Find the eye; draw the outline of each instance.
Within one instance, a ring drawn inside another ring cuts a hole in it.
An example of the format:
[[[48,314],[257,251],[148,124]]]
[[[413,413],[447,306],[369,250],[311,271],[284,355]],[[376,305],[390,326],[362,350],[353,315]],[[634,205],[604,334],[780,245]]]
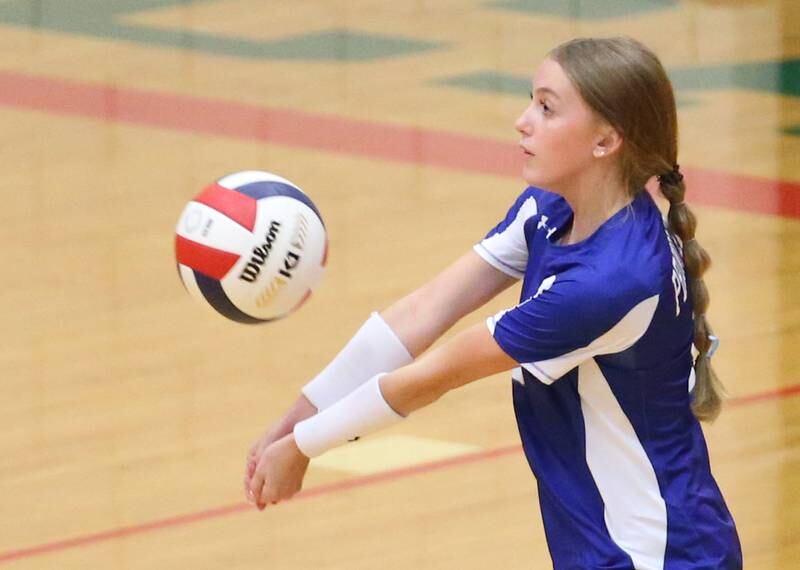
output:
[[[551,114],[552,110],[548,104],[545,99],[541,99],[537,102],[542,109],[544,114],[546,115]]]
[[[532,101],[534,98],[533,90],[529,92],[530,98]]]

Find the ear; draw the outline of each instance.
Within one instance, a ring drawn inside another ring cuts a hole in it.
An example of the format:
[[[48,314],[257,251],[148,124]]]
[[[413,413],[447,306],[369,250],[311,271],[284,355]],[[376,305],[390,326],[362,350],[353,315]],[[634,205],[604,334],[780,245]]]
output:
[[[607,125],[602,127],[600,133],[597,138],[593,150],[593,155],[597,158],[599,158],[612,155],[619,150],[622,144],[623,140],[621,136],[616,129]]]

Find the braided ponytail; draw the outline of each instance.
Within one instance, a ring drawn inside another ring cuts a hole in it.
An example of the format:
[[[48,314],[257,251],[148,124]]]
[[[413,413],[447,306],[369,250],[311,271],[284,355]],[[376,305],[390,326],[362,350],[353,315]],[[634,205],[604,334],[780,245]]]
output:
[[[616,130],[623,138],[619,160],[620,173],[632,197],[643,190],[652,176],[659,173],[660,190],[669,201],[668,226],[670,233],[682,242],[684,265],[694,310],[694,344],[699,353],[694,364],[695,376],[692,409],[699,420],[714,420],[721,409],[723,389],[710,364],[709,356],[713,350],[710,325],[705,317],[709,302],[709,294],[702,277],[710,264],[710,257],[695,239],[696,218],[684,202],[685,186],[676,162],[678,153],[678,122],[674,93],[667,74],[657,56],[637,40],[624,38],[578,38],[562,44],[550,52],[550,57],[559,63],[584,100],[598,116]]]
[[[724,390],[711,365],[709,352],[712,344],[712,330],[706,318],[706,313],[709,303],[709,294],[703,279],[704,274],[711,264],[710,256],[694,237],[697,224],[696,217],[684,202],[686,188],[679,168],[676,164],[672,171],[658,177],[660,190],[670,203],[668,214],[668,224],[670,232],[680,238],[683,246],[683,256],[694,312],[694,344],[699,353],[694,364],[696,380],[693,392],[692,408],[696,417],[703,421],[713,421],[719,414],[721,407]]]

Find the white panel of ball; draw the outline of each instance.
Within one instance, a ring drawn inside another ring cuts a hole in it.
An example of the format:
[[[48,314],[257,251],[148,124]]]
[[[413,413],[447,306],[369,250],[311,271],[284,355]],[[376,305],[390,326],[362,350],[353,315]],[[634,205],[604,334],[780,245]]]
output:
[[[176,233],[180,236],[202,245],[227,252],[238,254],[252,247],[253,235],[249,230],[220,212],[202,203],[191,201],[183,210],[176,227]]]
[[[325,229],[315,212],[303,203],[293,198],[284,196],[273,196],[257,200],[256,219],[250,247],[246,250],[240,250],[242,256],[221,282],[224,291],[238,308],[249,315],[261,319],[278,318],[284,316],[297,306],[310,290],[314,289],[321,280],[324,270],[322,265],[326,244]]]

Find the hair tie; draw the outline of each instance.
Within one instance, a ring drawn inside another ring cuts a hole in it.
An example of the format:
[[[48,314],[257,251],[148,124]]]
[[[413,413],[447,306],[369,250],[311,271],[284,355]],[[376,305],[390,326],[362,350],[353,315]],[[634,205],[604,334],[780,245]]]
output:
[[[709,349],[703,356],[705,358],[710,360],[718,349],[720,344],[720,340],[717,336],[713,335],[708,335],[708,339],[710,340],[711,344]]]
[[[657,178],[661,184],[665,184],[673,186],[680,184],[683,180],[683,176],[679,169],[680,169],[679,164],[675,164],[672,170],[666,173],[657,176]]]

